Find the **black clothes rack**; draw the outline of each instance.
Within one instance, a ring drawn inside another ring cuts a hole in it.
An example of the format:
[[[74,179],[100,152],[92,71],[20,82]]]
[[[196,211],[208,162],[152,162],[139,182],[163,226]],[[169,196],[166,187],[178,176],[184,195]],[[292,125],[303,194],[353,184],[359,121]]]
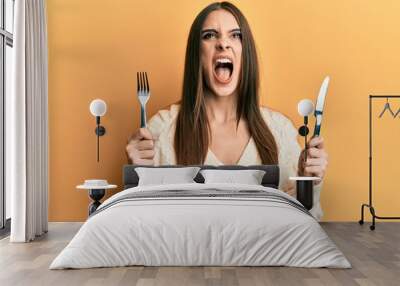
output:
[[[388,220],[400,219],[400,217],[388,217],[378,216],[373,206],[372,195],[372,103],[373,99],[377,99],[386,98],[386,99],[393,98],[400,98],[400,95],[370,95],[369,98],[369,204],[362,204],[361,209],[361,218],[359,222],[361,226],[364,222],[364,207],[368,207],[372,216],[372,225],[370,225],[370,229],[373,230],[375,229],[375,219]]]

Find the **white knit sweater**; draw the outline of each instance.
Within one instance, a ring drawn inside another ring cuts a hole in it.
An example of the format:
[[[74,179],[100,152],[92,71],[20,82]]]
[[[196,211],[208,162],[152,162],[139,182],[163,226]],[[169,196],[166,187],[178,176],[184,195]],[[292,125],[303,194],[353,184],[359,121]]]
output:
[[[301,150],[301,148],[297,140],[297,130],[289,119],[282,114],[265,107],[261,107],[261,112],[264,119],[271,131],[276,141],[278,148],[278,156],[280,171],[280,178],[279,189],[286,192],[295,193],[295,183],[289,180],[289,176],[297,176],[298,161]],[[155,155],[154,160],[156,165],[176,164],[174,145],[175,124],[177,115],[179,110],[179,105],[173,104],[169,109],[161,110],[151,118],[148,123],[148,127],[154,138],[158,138],[155,142]],[[238,162],[238,165],[254,165],[261,164],[261,158],[260,158],[253,138],[250,139]],[[323,213],[320,204],[320,194],[322,186],[322,182],[314,187],[314,200],[313,207],[310,211],[315,218],[320,219]],[[224,165],[209,149],[204,164],[209,165]]]

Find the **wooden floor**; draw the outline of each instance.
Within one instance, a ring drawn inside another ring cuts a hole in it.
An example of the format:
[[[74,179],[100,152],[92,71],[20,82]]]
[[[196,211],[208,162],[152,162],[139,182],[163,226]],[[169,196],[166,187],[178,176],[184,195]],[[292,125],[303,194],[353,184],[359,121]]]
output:
[[[48,234],[31,243],[23,244],[10,244],[8,237],[0,241],[0,286],[35,285],[53,285],[57,286],[66,285],[70,286],[81,285],[135,285],[139,286],[165,285],[169,286],[190,285],[225,285],[229,286],[240,285],[335,285],[400,285],[400,223],[386,223],[380,222],[374,232],[369,230],[368,225],[361,226],[356,223],[323,223],[323,227],[344,253],[352,264],[353,268],[348,270],[332,269],[312,269],[281,267],[132,267],[77,270],[48,270],[49,264],[73,236],[82,224],[78,223],[50,223]]]

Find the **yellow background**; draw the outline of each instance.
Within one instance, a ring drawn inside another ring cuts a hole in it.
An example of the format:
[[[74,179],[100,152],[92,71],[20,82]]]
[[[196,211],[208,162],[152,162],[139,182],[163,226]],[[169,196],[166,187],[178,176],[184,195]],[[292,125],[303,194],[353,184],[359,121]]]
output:
[[[120,186],[122,182],[122,165],[126,162],[125,147],[128,136],[139,126],[139,107],[135,92],[137,71],[149,72],[152,95],[148,104],[149,115],[179,99],[181,89],[186,41],[190,25],[199,11],[211,2],[179,0],[167,1],[97,0],[51,0],[47,2],[48,24],[49,72],[50,170],[49,217],[51,221],[81,221],[86,219],[89,200],[86,191],[77,191],[74,187],[89,178],[103,178]],[[329,155],[329,164],[321,199],[326,221],[358,221],[360,204],[368,200],[368,94],[400,94],[400,1],[347,0],[329,1],[303,0],[234,1],[249,20],[255,38],[261,63],[262,103],[286,114],[299,126],[302,120],[297,113],[297,102],[304,97],[315,100],[322,80],[326,74],[331,77],[322,132]],[[375,177],[374,184],[375,204],[379,215],[399,215],[400,207],[399,169],[396,165],[400,162],[399,133],[400,118],[376,120],[385,101],[376,101],[374,105],[374,159]],[[89,113],[89,104],[95,97],[107,101],[108,111],[102,122],[106,129],[106,135],[101,138],[101,162],[96,162],[95,118]],[[392,105],[396,112],[400,106],[400,100],[393,100]]]

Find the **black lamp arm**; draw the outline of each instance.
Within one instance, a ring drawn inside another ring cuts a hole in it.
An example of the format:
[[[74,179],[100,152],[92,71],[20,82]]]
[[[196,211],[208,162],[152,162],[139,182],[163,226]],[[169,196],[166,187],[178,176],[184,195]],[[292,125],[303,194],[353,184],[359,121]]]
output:
[[[99,150],[100,148],[99,137],[104,135],[106,131],[104,127],[100,125],[100,116],[96,116],[96,127],[95,132],[97,139],[97,162],[99,162]]]

